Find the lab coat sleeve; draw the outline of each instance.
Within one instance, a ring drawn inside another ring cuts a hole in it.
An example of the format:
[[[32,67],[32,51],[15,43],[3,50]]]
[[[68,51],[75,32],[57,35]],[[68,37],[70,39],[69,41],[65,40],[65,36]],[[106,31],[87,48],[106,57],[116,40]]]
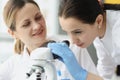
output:
[[[112,31],[113,45],[113,49],[112,56],[117,66],[119,64],[120,66],[120,15],[118,19],[117,21],[113,27]],[[120,14],[120,10],[119,13]]]
[[[73,45],[72,44],[71,49],[75,55],[79,63],[82,67],[83,68],[89,72],[90,72],[94,74],[98,74],[96,67],[93,61],[88,52],[86,48],[82,48],[75,46],[77,45]]]
[[[97,55],[98,57],[98,61],[97,68],[99,75],[105,79],[106,80],[110,80],[113,74],[115,68],[113,58],[112,60],[111,54],[108,53],[108,52],[104,47],[101,41],[97,38],[96,38],[94,42],[94,47],[95,45]]]

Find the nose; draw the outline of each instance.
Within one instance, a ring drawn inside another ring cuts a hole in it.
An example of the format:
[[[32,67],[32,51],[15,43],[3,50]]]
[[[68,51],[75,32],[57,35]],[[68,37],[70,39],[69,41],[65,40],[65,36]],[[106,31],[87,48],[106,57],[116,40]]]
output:
[[[33,30],[37,30],[41,27],[40,23],[36,22],[34,22],[33,25]]]
[[[80,41],[78,37],[73,35],[70,35],[70,37],[72,41],[73,44],[78,44]]]

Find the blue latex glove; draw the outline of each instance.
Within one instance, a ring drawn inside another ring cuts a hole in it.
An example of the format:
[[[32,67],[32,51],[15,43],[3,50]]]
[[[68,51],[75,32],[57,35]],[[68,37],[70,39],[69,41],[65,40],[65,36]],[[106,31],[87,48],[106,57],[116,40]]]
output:
[[[78,63],[73,53],[65,43],[49,43],[48,46],[51,50],[53,54],[60,56],[68,69],[70,73],[73,77],[75,80],[86,80],[87,76],[87,71],[82,68]]]

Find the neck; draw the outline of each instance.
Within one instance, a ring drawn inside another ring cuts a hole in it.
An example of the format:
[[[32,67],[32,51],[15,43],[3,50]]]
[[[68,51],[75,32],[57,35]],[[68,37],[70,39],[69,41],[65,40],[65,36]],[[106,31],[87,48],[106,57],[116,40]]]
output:
[[[42,47],[43,47],[43,44],[47,44],[45,43],[49,41],[47,40],[45,40],[45,41],[38,45],[33,45],[32,47],[32,45],[28,47],[27,46],[27,50],[29,54],[29,56],[31,52],[37,48]]]

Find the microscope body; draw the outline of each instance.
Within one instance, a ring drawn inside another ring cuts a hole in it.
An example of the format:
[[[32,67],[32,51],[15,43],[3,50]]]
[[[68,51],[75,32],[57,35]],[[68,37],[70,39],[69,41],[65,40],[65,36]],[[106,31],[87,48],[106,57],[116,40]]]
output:
[[[54,65],[54,61],[52,53],[51,53],[49,48],[43,47],[39,48],[38,48],[31,52],[30,59],[31,57],[31,66],[27,73],[26,72],[27,79],[25,80],[57,80],[57,76],[56,69]]]
[[[115,75],[113,75],[111,80],[120,80],[120,65],[118,65],[116,66],[116,70],[114,74]]]

